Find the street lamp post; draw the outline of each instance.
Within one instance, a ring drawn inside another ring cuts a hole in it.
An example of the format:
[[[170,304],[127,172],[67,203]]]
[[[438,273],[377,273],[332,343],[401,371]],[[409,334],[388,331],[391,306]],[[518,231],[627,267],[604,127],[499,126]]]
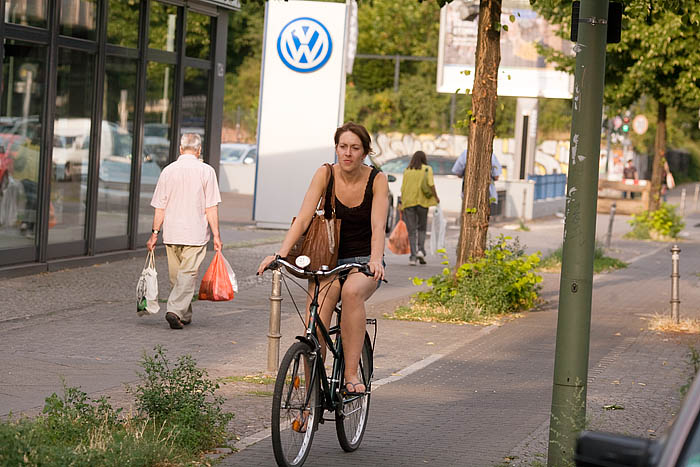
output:
[[[578,36],[575,48],[576,56],[574,91],[572,103],[572,122],[565,223],[560,286],[553,387],[548,450],[548,467],[570,464],[574,452],[576,435],[583,428],[585,419],[587,379],[590,338],[590,330],[598,175],[604,78],[609,0],[583,0],[580,4],[580,13],[577,20]]]

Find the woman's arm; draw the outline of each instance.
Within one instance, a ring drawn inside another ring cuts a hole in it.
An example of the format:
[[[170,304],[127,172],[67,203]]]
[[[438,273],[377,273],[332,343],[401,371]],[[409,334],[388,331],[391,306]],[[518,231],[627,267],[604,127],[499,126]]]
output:
[[[380,172],[375,177],[373,185],[373,197],[371,213],[371,226],[372,230],[371,241],[371,252],[369,264],[370,269],[374,274],[374,279],[377,281],[384,278],[384,268],[382,263],[384,252],[386,232],[385,234],[388,207],[388,181],[386,175]]]
[[[314,175],[307,191],[296,219],[286,234],[281,246],[277,253],[279,256],[284,257],[288,255],[291,248],[306,230],[311,222],[319,201],[325,190],[331,174],[325,165],[318,169]],[[258,269],[258,274],[262,274],[265,268],[276,258],[273,254],[263,259]]]

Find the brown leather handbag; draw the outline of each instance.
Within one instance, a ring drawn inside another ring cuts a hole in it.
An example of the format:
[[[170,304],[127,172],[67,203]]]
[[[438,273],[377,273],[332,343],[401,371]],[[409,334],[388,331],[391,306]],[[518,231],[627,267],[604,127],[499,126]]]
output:
[[[297,257],[304,255],[310,258],[311,262],[307,269],[313,271],[319,270],[323,264],[333,269],[337,264],[339,239],[341,220],[336,218],[335,208],[336,204],[335,189],[335,183],[331,195],[331,212],[329,216],[325,216],[325,201],[329,195],[327,185],[323,196],[320,200],[315,213],[307,230],[292,247],[287,257],[288,262],[294,263]],[[333,172],[331,164],[323,164],[330,169],[329,185],[333,178]],[[297,217],[292,220],[293,224]]]

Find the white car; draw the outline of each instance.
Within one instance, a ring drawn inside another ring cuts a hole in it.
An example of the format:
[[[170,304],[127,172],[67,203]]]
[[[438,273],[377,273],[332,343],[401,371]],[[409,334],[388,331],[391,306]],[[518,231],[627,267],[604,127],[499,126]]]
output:
[[[228,164],[255,164],[257,161],[257,147],[255,144],[235,143],[223,143],[221,146],[221,153],[220,162]]]
[[[446,215],[457,215],[461,210],[462,201],[461,197],[462,187],[462,179],[451,172],[452,167],[458,158],[453,156],[432,155],[428,155],[427,158],[428,165],[432,166],[435,185],[437,193],[440,199],[440,204],[443,211]],[[382,171],[395,176],[395,181],[390,182],[390,187],[393,192],[400,194],[403,177],[403,173],[407,168],[412,156],[402,156],[389,160],[381,166]]]

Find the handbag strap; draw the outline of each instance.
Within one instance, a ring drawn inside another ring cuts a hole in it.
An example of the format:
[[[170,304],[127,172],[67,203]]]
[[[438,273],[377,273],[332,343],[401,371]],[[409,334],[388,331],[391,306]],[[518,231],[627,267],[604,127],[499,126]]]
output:
[[[320,201],[320,205],[324,205],[324,217],[327,219],[335,217],[336,207],[335,185],[334,182],[333,168],[331,164],[326,163],[323,165],[327,166],[330,172],[330,178],[325,190],[323,199]],[[331,188],[331,197],[330,195],[331,208],[330,217],[327,208],[328,193],[329,185]]]

